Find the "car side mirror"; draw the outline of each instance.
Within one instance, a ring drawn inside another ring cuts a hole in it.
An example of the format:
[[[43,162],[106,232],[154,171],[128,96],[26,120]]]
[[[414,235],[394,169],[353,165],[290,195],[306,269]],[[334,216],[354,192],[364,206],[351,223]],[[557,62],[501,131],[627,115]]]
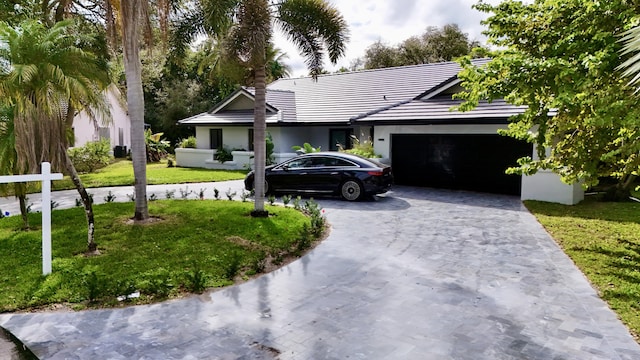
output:
[[[282,168],[283,170],[288,171],[289,169],[289,164],[286,164],[282,166]]]

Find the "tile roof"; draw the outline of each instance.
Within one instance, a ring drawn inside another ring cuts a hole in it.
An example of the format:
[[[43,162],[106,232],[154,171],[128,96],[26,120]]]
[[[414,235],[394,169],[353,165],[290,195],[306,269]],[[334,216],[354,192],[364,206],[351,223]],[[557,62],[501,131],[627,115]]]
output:
[[[461,70],[459,64],[452,62],[435,63],[322,75],[315,81],[310,77],[280,79],[267,86],[266,99],[268,107],[278,115],[267,112],[267,121],[271,123],[302,124],[343,124],[385,121],[392,121],[397,123],[401,121],[420,120],[487,118],[501,118],[503,123],[514,111],[523,113],[523,109],[507,104],[503,101],[495,101],[491,104],[481,103],[477,109],[466,113],[450,113],[449,108],[460,103],[437,94],[451,85],[455,85],[457,73]],[[240,111],[224,109],[238,96],[243,95],[253,99],[255,89],[243,87],[215,106],[210,112],[201,114],[179,121],[180,124],[201,125],[249,124],[253,122],[253,110]],[[478,59],[473,62],[480,66],[490,59]],[[425,100],[420,99],[431,95],[437,98]]]
[[[298,122],[310,123],[317,122],[347,122],[353,117],[381,108],[389,106],[412,99],[441,84],[451,80],[461,69],[458,63],[452,62],[436,63],[370,70],[324,75],[318,77],[316,82],[311,77],[300,78],[280,79],[268,85],[269,90],[285,90],[295,92],[296,109]],[[480,64],[489,60],[483,59],[476,62]]]
[[[226,111],[212,114],[208,112],[195,115],[189,118],[178,121],[179,124],[184,125],[228,125],[253,125],[253,110],[235,110],[233,111]],[[277,123],[279,119],[279,115],[275,113],[271,113],[267,112],[266,117],[266,122],[269,124]]]
[[[503,99],[494,100],[493,102],[481,101],[475,109],[466,112],[452,111],[451,108],[461,104],[462,100],[453,100],[450,95],[440,95],[433,98],[422,100],[411,100],[400,102],[388,107],[379,109],[363,115],[357,116],[351,119],[353,123],[361,124],[370,123],[380,124],[421,123],[432,124],[455,123],[507,123],[507,119],[511,116],[523,113],[527,108],[523,106],[517,106],[506,103]]]

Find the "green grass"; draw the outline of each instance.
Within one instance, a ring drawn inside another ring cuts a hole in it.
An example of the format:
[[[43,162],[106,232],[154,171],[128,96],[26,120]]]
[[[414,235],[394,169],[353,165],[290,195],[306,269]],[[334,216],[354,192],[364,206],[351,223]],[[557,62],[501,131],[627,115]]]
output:
[[[246,171],[210,170],[211,169],[193,168],[167,167],[167,162],[163,161],[159,163],[152,163],[147,165],[147,183],[151,185],[156,184],[174,184],[204,182],[213,182],[242,179],[246,176]],[[134,182],[132,161],[119,159],[107,167],[97,170],[93,173],[83,174],[80,176],[84,186],[89,188],[111,186],[133,185]],[[66,176],[63,180],[53,181],[53,189],[57,190],[74,189],[73,182]]]
[[[94,206],[96,218],[96,239],[101,255],[90,257],[82,255],[86,248],[86,222],[81,208],[53,211],[52,218],[53,273],[45,277],[41,275],[41,214],[30,214],[30,223],[38,228],[27,232],[19,230],[21,217],[0,218],[0,312],[15,311],[57,303],[69,303],[75,308],[117,306],[116,296],[128,294],[140,289],[142,296],[125,303],[148,303],[198,290],[198,287],[215,287],[224,286],[262,271],[271,264],[277,264],[289,255],[301,255],[298,246],[304,225],[309,223],[309,219],[301,213],[290,208],[266,206],[272,215],[268,218],[251,218],[250,211],[254,208],[252,203],[206,200],[163,200],[149,203],[150,213],[162,221],[141,225],[127,224],[133,208],[131,203],[111,203]]]
[[[604,299],[629,328],[637,339],[640,334],[640,203],[633,202],[615,203],[594,202],[588,200],[574,206],[567,206],[558,204],[530,201],[524,202],[527,207],[554,238],[586,276]]]

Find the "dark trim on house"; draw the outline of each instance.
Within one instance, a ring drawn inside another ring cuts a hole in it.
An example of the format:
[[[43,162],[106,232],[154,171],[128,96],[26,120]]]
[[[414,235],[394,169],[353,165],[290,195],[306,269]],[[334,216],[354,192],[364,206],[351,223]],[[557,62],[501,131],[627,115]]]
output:
[[[482,125],[489,125],[491,124],[502,125],[510,123],[507,118],[467,118],[463,119],[459,118],[448,118],[446,119],[424,119],[402,120],[385,120],[355,121],[351,123],[355,125],[382,126],[387,125],[471,125],[475,124]]]
[[[457,76],[458,75],[456,75],[452,77],[439,84],[432,88],[413,98],[413,100],[424,100],[425,97],[429,98],[433,96],[438,94],[441,90],[444,90],[449,87],[455,85],[456,81],[458,84],[460,81]]]
[[[407,104],[413,101],[413,99],[409,99],[407,100],[406,100],[373,110],[366,113],[355,116],[350,118],[350,122],[353,123],[358,120],[384,111],[389,110],[396,107]]]

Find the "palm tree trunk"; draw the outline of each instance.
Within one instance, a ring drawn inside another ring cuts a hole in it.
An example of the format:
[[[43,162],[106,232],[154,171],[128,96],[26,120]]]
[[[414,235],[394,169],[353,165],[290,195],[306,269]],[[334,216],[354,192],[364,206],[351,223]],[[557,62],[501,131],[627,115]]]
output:
[[[65,169],[75,186],[80,196],[83,203],[88,228],[87,233],[87,253],[93,254],[97,254],[97,245],[95,242],[95,223],[94,214],[92,206],[92,201],[83,185],[73,164],[67,152],[65,150]]]
[[[146,150],[144,132],[144,101],[141,76],[141,64],[139,56],[139,26],[141,5],[139,0],[121,0],[121,15],[125,72],[127,87],[127,99],[129,115],[131,122],[131,153],[134,171],[135,201],[135,207],[134,220],[144,220],[149,217],[146,190],[147,181],[146,176]]]
[[[265,194],[264,195],[265,174],[266,152],[266,145],[265,141],[266,133],[266,85],[265,81],[266,73],[264,61],[263,63],[255,67],[255,93],[254,116],[254,165],[255,175],[254,179],[255,199],[254,210],[251,216],[258,217],[264,217],[268,216],[268,212],[264,210]]]
[[[23,230],[28,230],[29,228],[28,214],[27,210],[26,199],[26,195],[24,193],[17,195],[17,196],[19,200],[19,204],[21,215],[23,222]],[[17,192],[17,188],[16,186],[16,190]],[[20,184],[23,185],[25,184]]]

